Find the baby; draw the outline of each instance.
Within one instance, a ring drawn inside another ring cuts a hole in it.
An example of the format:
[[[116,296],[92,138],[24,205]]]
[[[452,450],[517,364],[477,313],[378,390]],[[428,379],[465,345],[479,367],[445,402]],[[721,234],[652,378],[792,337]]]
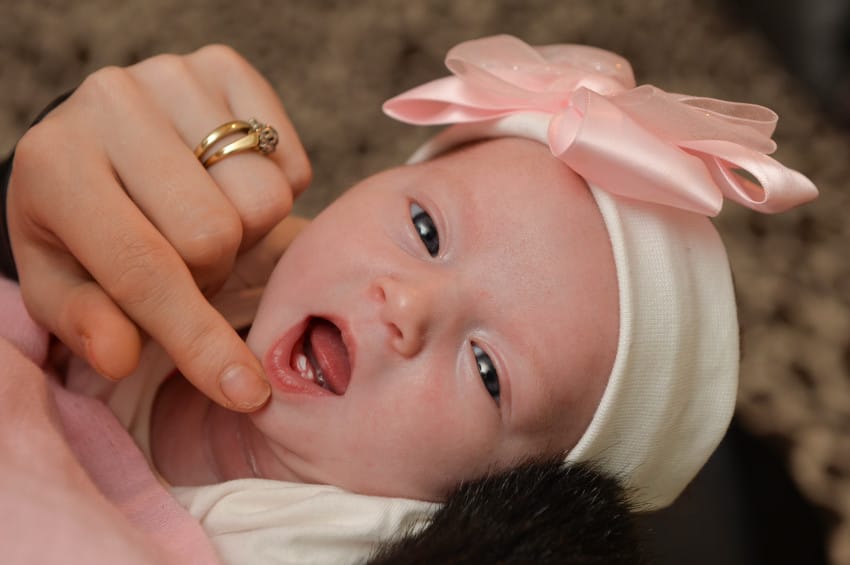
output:
[[[325,561],[347,555],[349,539],[382,539],[425,515],[459,483],[514,466],[530,457],[565,455],[567,461],[592,461],[624,481],[643,510],[669,505],[699,470],[723,436],[734,408],[738,365],[738,330],[731,276],[723,245],[710,220],[726,197],[760,211],[778,212],[816,197],[816,189],[806,178],[769,158],[776,115],[762,107],[669,94],[650,86],[636,87],[627,61],[606,51],[578,46],[530,47],[514,37],[500,36],[463,43],[450,51],[446,63],[454,75],[417,88],[386,103],[388,115],[417,124],[456,123],[418,150],[409,165],[382,172],[356,185],[307,225],[281,259],[255,306],[259,288],[222,293],[217,302],[234,327],[251,326],[245,341],[262,361],[272,386],[272,399],[261,411],[246,415],[223,410],[176,376],[164,354],[149,345],[138,372],[108,392],[79,368],[67,386],[104,397],[187,509],[201,521],[224,558],[260,559],[270,546],[317,540],[304,554]]]

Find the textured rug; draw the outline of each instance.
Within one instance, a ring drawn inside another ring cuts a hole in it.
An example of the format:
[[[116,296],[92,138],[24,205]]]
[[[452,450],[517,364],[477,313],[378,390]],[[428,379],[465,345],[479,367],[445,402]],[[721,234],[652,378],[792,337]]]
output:
[[[356,179],[401,160],[428,134],[382,118],[379,103],[402,89],[443,74],[442,57],[448,47],[464,39],[501,32],[513,33],[533,44],[561,42],[588,43],[616,51],[631,60],[639,82],[651,82],[667,90],[766,104],[780,113],[778,159],[812,177],[823,193],[816,203],[779,217],[762,217],[729,204],[717,222],[727,242],[738,286],[744,346],[738,417],[745,427],[758,436],[777,441],[799,488],[810,501],[828,512],[830,531],[829,550],[833,563],[850,563],[850,265],[846,254],[850,246],[848,178],[850,171],[850,135],[835,128],[819,111],[811,95],[782,67],[769,45],[715,2],[691,0],[537,0],[493,2],[454,0],[426,2],[260,1],[97,0],[84,2],[0,0],[0,150],[9,150],[34,114],[56,95],[102,65],[125,65],[159,52],[186,52],[213,41],[234,45],[269,78],[280,93],[315,165],[315,183],[298,204],[299,213],[311,215]]]

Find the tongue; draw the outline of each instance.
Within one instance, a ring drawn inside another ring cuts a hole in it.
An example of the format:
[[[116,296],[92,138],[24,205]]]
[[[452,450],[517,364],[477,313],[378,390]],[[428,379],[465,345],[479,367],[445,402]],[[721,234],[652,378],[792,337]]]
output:
[[[310,341],[313,353],[322,370],[329,388],[338,395],[344,394],[350,381],[350,368],[348,352],[342,340],[340,330],[333,324],[327,320],[316,318],[311,322]]]

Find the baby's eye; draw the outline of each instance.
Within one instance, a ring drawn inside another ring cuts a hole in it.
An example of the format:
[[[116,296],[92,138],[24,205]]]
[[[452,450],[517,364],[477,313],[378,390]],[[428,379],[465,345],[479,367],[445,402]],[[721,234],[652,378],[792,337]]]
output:
[[[473,343],[472,348],[476,361],[478,370],[487,391],[498,404],[500,397],[500,388],[498,376],[494,364],[491,359],[480,347]]]
[[[416,229],[430,256],[435,257],[439,251],[439,236],[434,222],[430,215],[416,203],[410,203],[410,212],[413,224]]]

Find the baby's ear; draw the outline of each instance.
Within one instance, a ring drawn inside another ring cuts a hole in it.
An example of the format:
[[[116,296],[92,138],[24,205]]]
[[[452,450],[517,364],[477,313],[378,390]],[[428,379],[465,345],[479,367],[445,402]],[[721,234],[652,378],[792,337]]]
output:
[[[647,562],[642,550],[632,507],[623,488],[617,480],[586,464],[565,464],[562,459],[529,461],[513,469],[462,485],[455,490],[425,528],[379,548],[370,561],[369,565],[445,563],[506,563],[632,565]]]

